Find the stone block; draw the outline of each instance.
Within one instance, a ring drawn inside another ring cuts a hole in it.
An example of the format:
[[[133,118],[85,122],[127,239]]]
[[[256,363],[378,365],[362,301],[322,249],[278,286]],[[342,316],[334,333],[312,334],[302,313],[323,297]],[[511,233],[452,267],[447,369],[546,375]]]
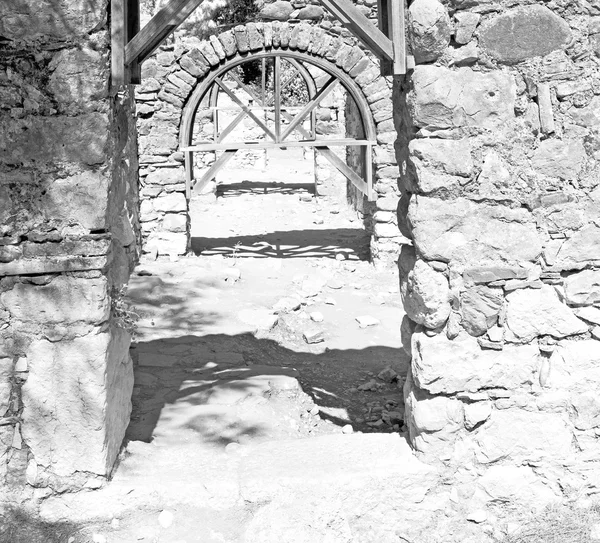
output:
[[[537,476],[532,468],[528,466],[495,465],[490,467],[478,481],[487,496],[487,501],[498,504],[505,504],[539,511],[548,505],[559,501],[559,498],[543,480]]]
[[[573,453],[573,435],[569,428],[569,424],[565,414],[544,413],[517,409],[506,409],[504,410],[495,410],[488,421],[478,429],[475,439],[480,449],[477,455],[480,462],[485,463],[491,463],[506,459],[517,464],[542,461],[568,459]]]
[[[441,273],[434,270],[422,260],[416,260],[412,269],[406,271],[402,270],[401,277],[401,294],[403,305],[407,315],[411,320],[428,328],[435,329],[444,325],[450,313],[450,292],[447,278]],[[404,268],[401,255],[401,269]]]
[[[562,338],[587,332],[588,328],[584,322],[577,318],[571,309],[560,301],[554,288],[545,284],[541,289],[521,289],[508,293],[506,297],[507,305],[506,325],[518,341],[527,342],[538,336],[548,335],[558,338]]]
[[[408,217],[413,229],[414,244],[426,260],[454,261],[458,264],[468,267],[478,267],[497,264],[506,267],[508,263],[518,263],[524,261],[536,261],[542,249],[535,225],[528,213],[521,209],[511,209],[495,206],[480,205],[462,198],[450,201],[422,196],[412,197],[409,208]]]
[[[464,416],[465,426],[468,430],[472,430],[487,420],[491,415],[492,411],[491,402],[487,401],[480,401],[464,405]]]
[[[570,43],[571,35],[569,26],[564,20],[544,6],[540,5],[529,5],[510,10],[490,19],[479,31],[479,40],[480,44],[486,52],[499,61],[507,63],[517,63],[533,57],[544,56],[556,50],[565,48]]]
[[[462,403],[455,399],[448,398],[444,396],[431,396],[417,389],[412,388],[409,393],[406,402],[408,408],[409,420],[409,424],[411,428],[411,438],[416,433],[427,433],[438,432],[449,433],[456,432],[462,425],[464,415]]]
[[[322,7],[315,5],[310,4],[300,9],[298,13],[297,18],[301,20],[319,20],[323,18],[325,13]]]
[[[159,255],[184,255],[187,251],[188,241],[188,237],[186,233],[158,232],[151,232],[145,245],[144,250],[146,252],[151,252],[155,249]]]
[[[585,150],[581,141],[577,140],[564,141],[552,139],[542,141],[532,157],[532,165],[536,171],[550,177],[555,177],[566,180],[576,179],[585,164],[587,157]]]
[[[0,357],[0,417],[4,417],[8,409],[12,387],[11,380],[13,376],[14,363],[12,358],[4,357]],[[0,451],[0,457],[3,455]]]
[[[600,400],[597,389],[584,392],[585,393],[574,395],[572,398],[572,405],[575,415],[574,425],[578,429],[584,431],[600,427]]]
[[[106,4],[102,2],[91,2],[87,0],[59,0],[46,4],[23,2],[3,2],[0,6],[0,35],[12,40],[35,41],[46,40],[50,41],[70,39],[86,35],[106,23]]]
[[[108,227],[107,220],[109,185],[109,178],[101,171],[87,171],[61,179],[57,179],[46,185],[46,193],[40,204],[42,213],[48,221],[59,220],[66,224],[72,225],[77,224],[89,231],[106,229]]]
[[[455,42],[462,45],[466,44],[470,41],[477,26],[480,20],[481,16],[480,14],[466,11],[456,12],[454,16],[456,20]]]
[[[218,38],[224,49],[227,57],[233,56],[237,51],[237,45],[233,31],[229,30],[220,34],[219,34]]]
[[[162,227],[169,232],[186,232],[187,228],[187,216],[183,214],[169,213],[165,215],[162,223]]]
[[[35,340],[28,349],[29,376],[22,389],[23,412],[22,417],[22,437],[29,447],[37,465],[59,476],[70,476],[77,472],[88,472],[103,476],[109,475],[118,454],[129,421],[133,380],[133,369],[129,353],[130,335],[119,328],[110,328],[109,331],[55,343],[44,340]]]
[[[417,63],[431,62],[437,60],[445,51],[450,42],[451,28],[450,18],[443,4],[437,0],[414,0],[408,10],[408,22],[413,54]]]
[[[560,248],[557,253],[554,265],[563,269],[574,269],[581,268],[590,261],[599,260],[600,250],[600,227],[593,223],[586,226],[569,237]]]
[[[496,324],[500,310],[503,304],[503,293],[501,288],[492,288],[485,286],[475,286],[462,293],[460,310],[462,318],[462,325],[469,334],[476,337],[480,336],[486,333],[488,329]]]
[[[182,168],[158,168],[147,175],[145,182],[146,184],[167,185],[177,184],[185,181],[185,170]]]
[[[460,392],[473,392],[493,388],[513,390],[536,383],[540,363],[538,347],[534,345],[515,346],[507,345],[502,351],[482,350],[475,338],[462,334],[453,340],[449,340],[442,334],[431,337],[421,334],[414,334],[412,350],[412,372],[415,383],[421,388],[433,394],[456,394]]]
[[[412,79],[413,88],[408,97],[408,108],[414,125],[418,127],[443,129],[463,127],[477,127],[493,129],[504,124],[514,118],[514,107],[516,95],[516,87],[513,76],[501,72],[477,73],[465,67],[454,71],[441,67],[422,65],[415,68]]]
[[[503,200],[518,200],[521,194],[521,190],[516,185],[506,163],[496,151],[489,151],[485,156],[482,164],[481,171],[477,179],[479,196],[486,199]]]
[[[14,319],[47,325],[63,323],[71,323],[79,321],[95,324],[100,324],[108,320],[110,309],[110,303],[107,280],[103,277],[90,279],[65,276],[61,275],[54,278],[48,283],[44,285],[37,285],[30,283],[16,283],[12,289],[0,294],[0,303],[9,310]]]
[[[420,161],[423,166],[452,175],[466,177],[471,175],[473,168],[473,162],[471,156],[469,141],[467,139],[457,140],[429,139],[412,139],[409,144],[409,153],[412,159]]]
[[[48,87],[59,106],[59,110],[69,112],[73,111],[94,109],[100,105],[97,101],[107,97],[110,66],[108,56],[88,47],[83,47],[79,49],[64,49],[57,53],[49,64],[49,68],[52,73],[48,82]]]
[[[153,200],[153,208],[158,211],[165,212],[187,212],[188,206],[184,193],[173,192],[171,193],[165,194],[158,197]]]
[[[283,0],[277,0],[274,2],[266,5],[260,10],[259,14],[261,18],[269,20],[274,20],[285,21],[290,18],[290,16],[294,10],[294,8],[290,2]]]
[[[9,122],[5,119],[0,119],[0,123],[4,128],[0,133],[0,161],[11,164],[28,163],[33,164],[65,162],[81,163],[91,165],[101,164],[107,160],[105,150],[109,133],[107,114],[89,113],[71,117],[66,116],[44,117],[28,117],[21,119],[13,119]]]
[[[568,304],[574,306],[582,306],[600,303],[600,270],[585,270],[580,272],[569,275],[565,280],[565,296]]]

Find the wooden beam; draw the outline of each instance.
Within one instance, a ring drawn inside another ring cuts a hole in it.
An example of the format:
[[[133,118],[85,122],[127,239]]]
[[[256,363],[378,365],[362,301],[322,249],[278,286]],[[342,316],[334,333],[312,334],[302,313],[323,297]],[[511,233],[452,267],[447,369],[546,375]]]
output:
[[[176,29],[204,0],[170,0],[168,4],[155,14],[139,33],[130,40],[125,49],[125,65],[129,66],[136,60],[139,64],[156,49],[168,35]]]
[[[316,108],[321,101],[332,91],[334,86],[338,79],[333,76],[322,86],[317,93],[302,109],[293,119],[281,136],[281,141],[283,141],[295,130],[298,125],[302,123],[305,117]]]
[[[405,13],[404,0],[388,0],[389,15],[388,22],[390,30],[390,35],[393,45],[394,50],[393,59],[393,74],[404,74],[407,72],[406,65],[406,48],[405,25]]]
[[[368,182],[366,182],[327,146],[318,146],[314,148],[323,156],[341,173],[364,194],[371,200],[373,197]]]
[[[377,144],[376,142],[368,140],[361,140],[348,138],[346,139],[332,139],[308,140],[292,140],[277,142],[262,141],[246,142],[230,142],[214,143],[212,142],[202,143],[179,148],[183,152],[192,151],[196,152],[215,151],[246,149],[250,150],[255,149],[268,149],[293,147],[344,146],[365,146]]]
[[[140,31],[140,0],[127,0],[127,30],[126,37],[127,43],[133,39]],[[129,67],[129,84],[137,84],[141,83],[141,62],[134,60]]]
[[[190,188],[200,191],[204,188],[233,157],[237,151],[236,149],[228,149],[218,158],[202,176],[199,180],[193,182]]]
[[[349,0],[321,0],[321,2],[341,23],[357,37],[380,59],[393,61],[393,57],[394,53],[392,41],[379,29]]]
[[[281,73],[280,68],[280,56],[276,56],[274,60],[273,74],[274,88],[274,104],[275,108],[274,115],[275,131],[276,141],[281,142],[281,82],[280,77]]]
[[[275,134],[251,111],[249,107],[244,104],[221,80],[220,78],[216,78],[215,81],[219,86],[249,117],[253,119],[256,124],[270,137],[275,141]]]
[[[127,83],[126,72],[125,58],[127,23],[127,7],[126,0],[111,0],[111,84],[113,89]]]

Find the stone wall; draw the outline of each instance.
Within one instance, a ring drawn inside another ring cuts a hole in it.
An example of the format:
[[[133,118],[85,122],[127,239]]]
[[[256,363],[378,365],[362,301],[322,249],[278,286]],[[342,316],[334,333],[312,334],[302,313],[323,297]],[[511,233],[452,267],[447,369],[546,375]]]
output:
[[[407,316],[402,333],[413,358],[405,389],[410,441],[429,461],[443,463],[454,470],[458,483],[453,490],[470,504],[483,502],[490,506],[508,500],[544,504],[561,494],[578,495],[597,493],[600,486],[600,316],[600,47],[600,10],[594,3],[541,2],[525,5],[454,0],[446,7],[435,0],[414,0],[409,8],[413,52],[418,64],[412,74],[395,82],[395,119],[400,139],[398,150],[402,187],[408,207],[406,226],[415,246],[405,248],[400,258],[401,291]],[[482,476],[474,487],[459,484],[474,476]]]
[[[398,200],[398,169],[393,145],[396,138],[393,120],[390,81],[380,75],[379,66],[338,27],[331,27],[331,31],[304,22],[292,23],[276,21],[272,23],[248,23],[203,41],[191,38],[178,40],[173,44],[165,44],[159,54],[143,63],[143,83],[136,91],[137,104],[143,102],[143,110],[138,110],[141,192],[141,219],[146,242],[143,250],[157,254],[182,255],[189,245],[188,203],[185,197],[183,154],[179,151],[180,129],[182,110],[196,85],[216,69],[235,58],[254,51],[280,49],[302,52],[309,60],[311,56],[327,59],[350,75],[366,97],[375,123],[378,141],[374,154],[375,189],[379,197],[376,207],[387,213],[379,226],[375,228],[372,245],[378,248],[373,252],[382,264],[395,262],[403,238],[397,228],[395,215],[389,211],[396,208]]]
[[[130,336],[119,296],[139,253],[137,154],[132,94],[127,88],[115,95],[109,95],[110,45],[106,1],[64,0],[48,3],[20,0],[0,4],[0,297],[0,488],[47,487],[57,491],[100,484],[98,480],[110,473],[128,423],[133,376],[128,351]]]

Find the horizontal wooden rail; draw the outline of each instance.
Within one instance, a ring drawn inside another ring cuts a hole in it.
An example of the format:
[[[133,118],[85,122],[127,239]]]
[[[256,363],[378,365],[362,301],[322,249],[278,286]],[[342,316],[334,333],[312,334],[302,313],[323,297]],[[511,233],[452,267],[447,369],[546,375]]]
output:
[[[283,141],[279,143],[258,141],[253,142],[209,143],[204,143],[179,148],[183,152],[194,152],[217,151],[245,149],[247,150],[258,149],[268,149],[294,147],[355,146],[362,146],[375,145],[376,142],[368,140],[344,139],[321,139],[319,140],[293,140]]]

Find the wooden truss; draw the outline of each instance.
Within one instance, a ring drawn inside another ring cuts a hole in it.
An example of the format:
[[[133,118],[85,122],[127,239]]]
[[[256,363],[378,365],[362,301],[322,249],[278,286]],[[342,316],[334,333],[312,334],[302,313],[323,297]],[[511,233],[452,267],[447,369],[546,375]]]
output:
[[[139,0],[111,0],[112,79],[113,86],[140,82],[140,65],[204,0],[170,0],[140,31],[139,12]],[[382,71],[383,75],[403,74],[414,65],[411,57],[407,57],[405,43],[404,0],[378,0],[379,20],[379,28],[375,25],[349,0],[320,0],[324,7],[335,17],[375,55],[382,61]]]
[[[188,144],[180,147],[185,157],[187,197],[191,197],[191,189],[202,190],[235,155],[238,150],[261,150],[294,147],[312,147],[327,160],[370,200],[376,198],[372,186],[372,147],[376,144],[373,127],[364,124],[368,116],[368,105],[357,103],[363,122],[363,132],[369,139],[346,138],[340,139],[329,139],[318,135],[316,129],[316,109],[338,84],[345,85],[339,78],[342,74],[328,73],[323,83],[318,86],[303,60],[274,53],[266,54],[262,56],[262,87],[260,91],[243,82],[236,72],[237,68],[246,62],[254,62],[256,58],[246,60],[216,74],[204,85],[199,96],[192,99],[192,106],[185,110],[182,124],[183,138]],[[286,107],[282,98],[282,90],[293,80],[294,76],[282,81],[282,60],[288,63],[306,87],[308,99],[305,104],[295,107],[295,114],[290,113],[292,108]],[[214,127],[213,140],[191,144],[196,113],[203,101],[208,103]],[[242,121],[249,118],[264,132],[264,139],[255,141],[224,141]],[[360,176],[330,149],[334,146],[357,146],[362,148],[363,171]],[[223,152],[198,180],[194,178],[194,156],[195,152]],[[272,92],[266,89],[265,62],[272,59]],[[238,113],[222,130],[220,124],[220,113],[225,111]],[[218,95],[228,98],[236,107],[223,108],[218,106]],[[249,106],[229,88],[232,83],[244,94]],[[298,134],[302,139],[290,139],[294,133]],[[311,128],[304,127],[307,122]]]

